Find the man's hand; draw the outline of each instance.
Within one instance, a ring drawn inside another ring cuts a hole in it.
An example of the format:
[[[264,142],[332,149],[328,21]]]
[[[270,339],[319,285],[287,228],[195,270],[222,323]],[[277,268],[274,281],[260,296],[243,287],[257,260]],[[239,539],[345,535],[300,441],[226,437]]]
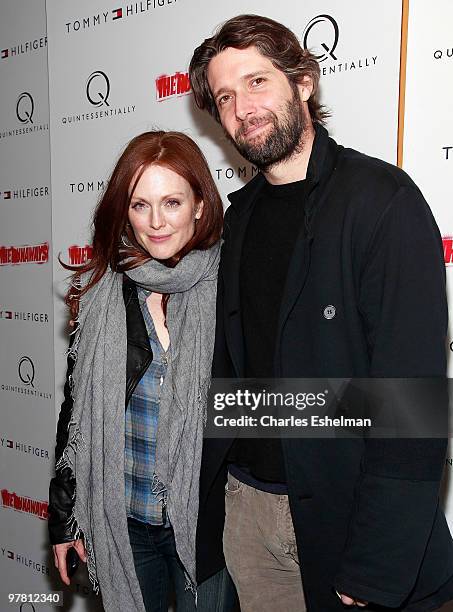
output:
[[[340,599],[344,605],[351,606],[355,605],[358,607],[363,608],[367,606],[369,602],[366,602],[362,600],[356,599],[353,598],[348,595],[344,594],[341,594],[336,591],[337,594]]]

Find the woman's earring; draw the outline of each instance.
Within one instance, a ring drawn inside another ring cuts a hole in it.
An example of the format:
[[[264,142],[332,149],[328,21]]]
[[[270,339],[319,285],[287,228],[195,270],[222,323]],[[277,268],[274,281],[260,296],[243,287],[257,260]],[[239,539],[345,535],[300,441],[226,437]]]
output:
[[[126,234],[124,232],[121,236],[121,242],[124,246],[128,248],[132,248],[133,246],[129,241]]]

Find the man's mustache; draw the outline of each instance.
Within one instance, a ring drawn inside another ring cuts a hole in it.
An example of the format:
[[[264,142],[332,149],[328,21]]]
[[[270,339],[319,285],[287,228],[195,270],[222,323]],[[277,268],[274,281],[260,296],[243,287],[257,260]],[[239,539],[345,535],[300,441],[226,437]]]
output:
[[[235,135],[235,139],[238,139],[244,136],[250,127],[257,127],[263,124],[270,122],[275,123],[273,114],[270,113],[265,116],[261,117],[255,117],[243,122],[240,127],[236,130]]]

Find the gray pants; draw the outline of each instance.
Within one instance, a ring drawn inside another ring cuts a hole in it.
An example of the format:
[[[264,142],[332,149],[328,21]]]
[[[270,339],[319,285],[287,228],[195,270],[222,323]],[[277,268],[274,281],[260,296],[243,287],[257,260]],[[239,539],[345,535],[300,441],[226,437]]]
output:
[[[287,495],[275,495],[258,490],[239,481],[229,474],[225,492],[226,515],[223,542],[226,564],[238,592],[242,612],[277,612],[282,611],[305,612],[306,609],[294,530]]]

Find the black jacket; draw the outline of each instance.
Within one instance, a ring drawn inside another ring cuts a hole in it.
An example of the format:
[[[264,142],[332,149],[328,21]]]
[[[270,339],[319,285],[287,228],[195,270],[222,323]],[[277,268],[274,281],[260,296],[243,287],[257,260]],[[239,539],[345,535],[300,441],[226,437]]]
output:
[[[307,173],[309,188],[305,211],[305,227],[296,243],[290,263],[279,318],[274,365],[276,376],[289,378],[344,377],[444,377],[446,369],[445,343],[447,323],[444,262],[439,232],[430,210],[418,188],[401,169],[336,144],[322,127],[318,126]],[[453,595],[453,543],[438,499],[447,443],[445,439],[284,439],[282,443],[289,495],[307,604],[309,612],[344,610],[333,589],[385,606],[412,612],[434,610]],[[218,378],[244,377],[244,349],[240,310],[239,279],[241,251],[248,220],[265,178],[261,174],[229,197],[231,204],[225,216],[224,240],[219,273],[216,339],[213,373]],[[231,440],[204,440],[198,529],[199,579],[213,573],[223,565],[222,542],[226,457]],[[335,317],[327,320],[322,314],[326,305],[335,305]]]
[[[153,358],[145,323],[143,318],[138,300],[136,285],[124,275],[123,294],[126,309],[127,341],[127,350],[126,408],[134,390]],[[71,477],[71,472],[69,468],[56,471],[56,476],[51,480],[49,492],[49,532],[51,544],[65,543],[73,540],[78,525],[69,522],[74,503],[75,485],[75,479]],[[69,378],[72,373],[74,364],[72,359],[68,355],[66,381],[64,389],[64,401],[61,407],[58,423],[55,456],[57,462],[68,442],[68,428],[73,406],[73,402],[70,392]]]

